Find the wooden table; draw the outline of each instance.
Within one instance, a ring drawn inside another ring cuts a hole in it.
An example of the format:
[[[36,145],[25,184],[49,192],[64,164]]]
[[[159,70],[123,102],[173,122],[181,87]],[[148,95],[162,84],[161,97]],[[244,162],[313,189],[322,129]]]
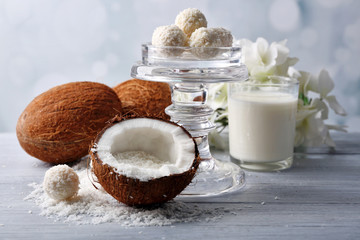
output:
[[[226,214],[218,221],[187,223],[180,223],[173,226],[157,227],[133,227],[127,228],[121,227],[117,224],[79,225],[57,222],[38,215],[40,211],[34,203],[22,199],[33,190],[27,184],[33,182],[41,182],[45,171],[50,167],[27,155],[18,144],[15,134],[11,133],[2,133],[0,137],[0,239],[360,239],[360,133],[338,134],[334,136],[337,145],[337,149],[323,148],[304,149],[296,153],[294,165],[291,169],[276,173],[268,173],[246,172],[247,185],[242,191],[225,196],[190,200],[209,207],[225,206],[237,210],[236,214]]]

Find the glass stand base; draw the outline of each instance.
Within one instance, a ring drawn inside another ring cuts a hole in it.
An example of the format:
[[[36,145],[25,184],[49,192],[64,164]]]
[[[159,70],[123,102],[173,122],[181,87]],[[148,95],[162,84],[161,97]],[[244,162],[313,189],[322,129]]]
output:
[[[217,127],[210,120],[214,111],[207,103],[209,90],[208,85],[213,83],[245,81],[248,77],[247,67],[241,63],[241,47],[228,47],[212,48],[213,53],[219,53],[204,59],[200,58],[196,53],[201,49],[190,47],[169,47],[166,50],[179,55],[170,57],[164,53],[164,48],[150,45],[145,43],[142,47],[142,61],[133,66],[131,72],[131,76],[138,79],[169,83],[171,90],[171,96],[172,104],[165,109],[166,114],[170,116],[172,121],[184,127],[189,132],[196,142],[199,152],[199,156],[202,160],[196,175],[192,183],[181,194],[181,196],[199,197],[206,196],[213,196],[236,191],[243,187],[245,183],[245,177],[244,173],[239,166],[228,161],[224,162],[218,161],[213,158],[209,149],[208,140],[208,133]]]
[[[197,173],[191,184],[180,194],[180,197],[203,197],[214,196],[222,194],[234,192],[240,189],[245,186],[245,176],[244,171],[241,170],[240,167],[233,163],[220,161],[213,158],[212,159],[201,162],[197,171]]]
[[[292,156],[284,160],[273,162],[258,162],[260,163],[254,162],[249,162],[238,160],[230,156],[231,161],[236,164],[238,165],[243,169],[253,171],[269,172],[274,171],[278,171],[287,169],[291,167],[293,162],[293,158]]]

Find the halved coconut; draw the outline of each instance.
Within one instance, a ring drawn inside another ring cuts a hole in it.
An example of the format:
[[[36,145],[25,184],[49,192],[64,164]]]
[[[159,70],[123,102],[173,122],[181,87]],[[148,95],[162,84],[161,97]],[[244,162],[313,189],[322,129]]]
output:
[[[193,179],[199,163],[199,154],[195,142],[189,133],[182,127],[174,123],[165,120],[150,118],[132,118],[126,119],[116,118],[113,122],[103,129],[96,138],[93,147],[90,152],[92,159],[92,163],[93,171],[97,177],[99,182],[107,192],[119,201],[128,205],[147,205],[169,201],[179,194]]]

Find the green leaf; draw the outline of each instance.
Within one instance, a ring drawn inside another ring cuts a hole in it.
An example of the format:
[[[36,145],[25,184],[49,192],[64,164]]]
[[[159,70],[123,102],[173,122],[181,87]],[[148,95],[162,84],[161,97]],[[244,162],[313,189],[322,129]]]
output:
[[[311,104],[311,100],[313,99],[310,99],[302,93],[299,94],[299,99],[301,99],[303,101],[304,105],[304,106],[309,105]]]

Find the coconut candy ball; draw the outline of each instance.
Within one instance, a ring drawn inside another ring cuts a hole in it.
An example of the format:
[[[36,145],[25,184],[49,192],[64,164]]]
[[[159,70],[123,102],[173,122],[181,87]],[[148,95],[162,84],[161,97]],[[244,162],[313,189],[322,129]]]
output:
[[[221,41],[217,34],[216,33],[212,28],[207,28],[201,27],[203,28],[199,28],[194,31],[189,40],[189,43],[190,47],[220,47],[221,45]]]
[[[49,169],[45,174],[43,185],[44,189],[48,196],[56,200],[63,200],[68,199],[76,195],[79,189],[79,178],[77,174],[73,169],[66,165],[58,165]]]
[[[191,36],[189,41],[189,45],[192,47],[231,47],[232,45],[233,38],[230,31],[227,30],[223,28],[200,28],[196,30],[195,30]]]
[[[211,28],[212,30],[217,36],[220,40],[221,47],[231,47],[233,43],[233,37],[230,31],[224,28],[220,27],[216,28]]]
[[[187,44],[187,37],[181,29],[175,25],[167,25],[165,26],[161,26],[156,28],[153,33],[152,38],[152,45],[159,47],[164,46],[186,46]]]
[[[184,32],[179,28],[175,25],[168,25],[166,26],[161,26],[155,29],[153,33],[152,40],[152,45],[156,46],[157,47],[174,47],[174,48],[166,48],[158,49],[156,53],[160,57],[164,57],[169,58],[178,56],[182,54],[184,50],[185,49],[179,48],[175,48],[177,47],[183,47],[188,45],[188,39]]]
[[[189,41],[189,45],[192,47],[197,47],[194,49],[192,49],[192,53],[199,58],[204,59],[212,58],[219,54],[219,50],[215,48],[221,46],[221,40],[213,29],[209,28],[198,28],[191,36]]]
[[[190,47],[197,47],[191,51],[196,56],[203,59],[212,58],[221,53],[221,50],[217,47],[228,47],[232,46],[232,41],[233,37],[229,31],[223,28],[200,28],[195,30],[191,36],[189,42]]]
[[[190,37],[193,32],[197,29],[201,27],[207,27],[207,21],[204,15],[200,10],[193,8],[189,8],[184,10],[178,14],[175,20],[175,25],[176,25],[188,36],[186,37]]]

